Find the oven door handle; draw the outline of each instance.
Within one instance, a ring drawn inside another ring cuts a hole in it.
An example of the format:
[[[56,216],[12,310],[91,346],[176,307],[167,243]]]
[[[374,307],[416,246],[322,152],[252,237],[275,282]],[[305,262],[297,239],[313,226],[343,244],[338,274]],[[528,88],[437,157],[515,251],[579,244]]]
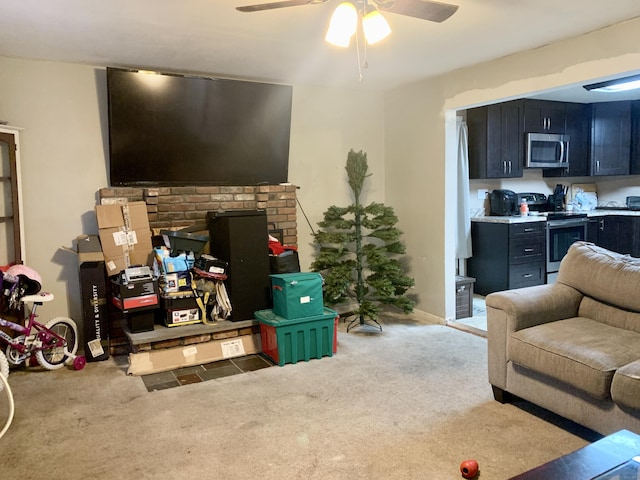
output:
[[[586,219],[567,219],[563,220],[547,220],[547,227],[551,228],[579,226],[586,226],[588,222]]]

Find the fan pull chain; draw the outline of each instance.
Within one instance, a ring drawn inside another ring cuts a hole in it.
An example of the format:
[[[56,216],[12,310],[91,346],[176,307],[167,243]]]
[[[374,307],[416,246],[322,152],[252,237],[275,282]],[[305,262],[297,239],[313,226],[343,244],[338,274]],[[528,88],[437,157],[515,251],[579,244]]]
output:
[[[356,40],[356,46],[358,66],[358,71],[359,77],[358,79],[359,83],[362,83],[364,77],[363,74],[363,69],[368,68],[367,51],[367,46],[366,42],[363,42],[364,58],[361,62],[360,49],[360,42],[359,38],[360,38],[359,32],[356,32],[355,38]]]

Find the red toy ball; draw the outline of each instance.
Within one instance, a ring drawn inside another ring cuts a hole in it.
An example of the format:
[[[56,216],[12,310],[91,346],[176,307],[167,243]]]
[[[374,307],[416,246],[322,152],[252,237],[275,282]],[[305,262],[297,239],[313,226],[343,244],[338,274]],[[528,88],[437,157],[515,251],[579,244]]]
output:
[[[461,473],[463,478],[468,479],[472,479],[476,477],[478,473],[479,469],[479,465],[478,465],[477,461],[470,459],[471,460],[466,460],[461,463],[460,468]]]

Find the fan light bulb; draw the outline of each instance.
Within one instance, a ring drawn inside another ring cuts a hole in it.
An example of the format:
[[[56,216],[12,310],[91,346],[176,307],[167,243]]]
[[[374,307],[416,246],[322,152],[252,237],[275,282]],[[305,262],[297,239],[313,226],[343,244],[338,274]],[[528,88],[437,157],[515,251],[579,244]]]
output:
[[[333,45],[345,48],[349,46],[351,38],[356,32],[358,20],[358,13],[354,4],[347,2],[342,2],[335,10],[332,15],[327,33],[324,40]]]
[[[363,27],[364,35],[368,44],[372,45],[384,39],[391,33],[391,29],[388,23],[381,13],[377,9],[373,9],[364,16],[362,21]]]

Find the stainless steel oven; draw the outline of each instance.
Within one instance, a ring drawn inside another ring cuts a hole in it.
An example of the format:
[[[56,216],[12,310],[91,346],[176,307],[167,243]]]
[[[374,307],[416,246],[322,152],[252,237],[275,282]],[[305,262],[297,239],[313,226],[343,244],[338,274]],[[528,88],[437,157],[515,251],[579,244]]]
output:
[[[554,212],[548,215],[547,220],[546,243],[546,263],[547,283],[554,283],[557,277],[557,273],[562,259],[566,254],[569,248],[574,242],[586,240],[587,227],[588,221],[587,214]]]

